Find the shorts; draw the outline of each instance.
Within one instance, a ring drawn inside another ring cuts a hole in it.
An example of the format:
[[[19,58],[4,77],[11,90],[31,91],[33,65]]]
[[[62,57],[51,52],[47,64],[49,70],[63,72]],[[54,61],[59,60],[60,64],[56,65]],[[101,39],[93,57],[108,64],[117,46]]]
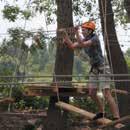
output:
[[[98,89],[103,89],[110,88],[111,80],[110,76],[111,72],[110,71],[110,67],[107,65],[100,65],[102,66],[98,66],[98,70],[97,68],[94,68],[90,71],[89,76],[89,84],[93,87],[97,88]],[[100,72],[98,71],[101,70]]]

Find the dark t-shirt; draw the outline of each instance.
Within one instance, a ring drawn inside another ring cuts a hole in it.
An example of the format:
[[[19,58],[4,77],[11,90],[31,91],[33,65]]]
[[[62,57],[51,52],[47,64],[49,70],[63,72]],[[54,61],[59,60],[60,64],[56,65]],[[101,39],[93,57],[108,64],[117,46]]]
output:
[[[89,47],[84,48],[85,54],[86,52],[89,57],[90,59],[90,64],[93,65],[99,65],[103,64],[104,60],[104,56],[103,58],[100,42],[98,36],[96,34],[92,34],[91,36],[84,39],[84,41],[91,40],[92,41],[92,45]]]

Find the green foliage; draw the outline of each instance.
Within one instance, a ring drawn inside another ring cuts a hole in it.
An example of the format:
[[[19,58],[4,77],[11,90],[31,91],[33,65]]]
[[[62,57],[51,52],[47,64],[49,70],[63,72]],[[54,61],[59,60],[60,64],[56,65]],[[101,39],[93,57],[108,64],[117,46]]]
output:
[[[18,8],[17,4],[16,6],[12,5],[7,5],[9,4],[5,5],[5,6],[2,12],[3,12],[3,17],[7,19],[12,22],[15,22],[17,19],[21,17],[22,18],[26,19],[27,21],[32,15],[32,13],[29,9],[21,10],[19,6]]]
[[[89,71],[87,60],[84,62],[80,56],[75,56],[74,61],[73,74],[79,76],[74,78],[77,80],[85,80],[86,77],[79,77],[82,75],[87,75]]]
[[[8,29],[8,33],[9,33],[11,38],[15,40],[17,40],[21,38],[30,38],[32,35],[33,34],[29,31],[27,31],[21,28],[15,27],[17,28],[12,28]]]
[[[73,101],[74,105],[77,105],[81,107],[79,108],[82,108],[88,111],[94,112],[97,111],[97,107],[94,102],[91,98],[74,98]]]
[[[127,59],[128,71],[130,75],[130,59]]]
[[[128,67],[128,71],[130,74],[130,48],[126,51],[125,56]]]
[[[6,5],[4,8],[3,13],[4,18],[6,18],[10,21],[14,22],[17,18],[17,17],[20,12],[20,11],[19,7],[15,6]]]
[[[124,6],[124,1],[120,0],[116,1],[112,1],[114,14],[115,16],[115,22],[116,24],[119,23],[123,25],[125,25],[128,21],[127,13],[126,12]]]
[[[82,0],[73,0],[73,9],[74,17],[74,21],[78,23],[77,24],[84,22],[80,20],[83,20],[83,17],[86,17],[86,21],[92,19],[96,19],[98,16],[97,12],[95,13],[96,8],[98,7],[96,1],[94,0],[89,1],[91,0],[84,0],[86,1]]]
[[[0,60],[0,72],[1,76],[4,75],[11,75],[14,69],[15,65],[11,60],[12,60],[12,58],[8,56],[6,57],[1,57]],[[7,60],[2,60],[5,58]]]
[[[15,103],[15,108],[19,109],[23,109],[21,110],[29,108],[28,109],[30,108],[33,109],[45,109],[48,105],[48,99],[44,97],[45,98],[39,97],[22,97],[24,98],[20,100]]]
[[[23,10],[25,11],[21,11],[21,12],[23,16],[23,19],[24,17],[27,21],[32,15],[32,14],[30,10]]]
[[[46,21],[48,25],[49,24],[53,22],[55,22],[57,21],[53,18],[56,17],[56,5],[54,1],[52,0],[53,1],[49,0],[44,0],[36,1],[38,0],[33,0],[32,4],[34,5],[34,8],[36,12],[40,12],[41,14],[43,11],[46,17]]]
[[[48,105],[48,98],[44,97],[27,97],[23,95],[24,87],[19,87],[21,86],[17,87],[19,86],[15,87],[14,87],[12,92],[12,96],[15,100],[14,108],[21,109],[21,110],[29,108],[28,109],[32,108],[30,109],[43,109],[47,107]]]
[[[126,56],[130,57],[130,48],[128,48],[125,54]]]

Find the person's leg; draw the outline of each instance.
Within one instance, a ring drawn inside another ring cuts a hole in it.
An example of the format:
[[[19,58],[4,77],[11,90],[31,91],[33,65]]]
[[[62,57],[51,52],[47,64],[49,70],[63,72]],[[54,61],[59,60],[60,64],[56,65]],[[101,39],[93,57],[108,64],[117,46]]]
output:
[[[118,106],[115,101],[111,94],[110,89],[109,88],[105,88],[103,91],[105,99],[106,99],[109,105],[109,106],[114,118],[116,119],[120,118]]]
[[[110,76],[109,76],[111,72],[110,69],[110,67],[106,65],[107,66],[101,66],[103,67],[99,68],[103,70],[103,73],[99,75],[99,80],[101,81],[100,84],[100,89],[104,90],[103,91],[103,94],[105,98],[106,101],[108,102],[109,106],[114,118],[116,119],[120,118],[118,106],[115,101],[111,94],[110,90],[111,80]],[[104,74],[105,74],[105,76],[101,75]]]
[[[97,120],[97,119],[105,117],[104,116],[104,112],[103,103],[99,97],[97,95],[97,87],[93,86],[93,84],[90,84],[88,85],[89,89],[89,95],[96,104],[98,108],[99,112],[93,117],[93,120]]]
[[[104,116],[104,112],[103,103],[99,97],[97,95],[97,88],[99,83],[98,82],[98,74],[96,74],[92,72],[91,72],[89,76],[89,80],[88,87],[89,92],[88,95],[92,98],[93,102],[94,100],[97,106],[99,111],[95,116],[93,119],[94,120],[99,119],[97,118],[102,118]]]
[[[102,114],[104,109],[103,108],[103,104],[101,100],[97,95],[97,88],[94,88],[94,86],[89,85],[89,95],[92,99],[93,100],[94,100],[97,105],[97,106],[99,110],[99,112],[102,112]]]

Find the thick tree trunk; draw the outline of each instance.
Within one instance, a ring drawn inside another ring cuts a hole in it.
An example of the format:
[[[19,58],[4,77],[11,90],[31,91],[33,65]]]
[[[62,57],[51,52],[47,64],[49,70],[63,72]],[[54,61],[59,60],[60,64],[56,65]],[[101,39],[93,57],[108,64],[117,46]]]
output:
[[[114,22],[113,13],[111,2],[111,0],[99,0],[99,4],[101,15],[101,20],[103,32],[106,48],[107,53],[110,65],[111,65],[113,72],[113,74],[128,74],[128,68],[122,52],[117,38]],[[118,100],[121,117],[122,116],[129,114],[130,110],[130,96],[128,96],[120,95],[119,97],[118,95]],[[130,82],[126,81],[127,82],[115,82],[115,85],[117,89],[120,89],[130,91]],[[121,77],[117,77],[113,78],[118,80],[129,79],[130,77],[126,76],[119,76]],[[125,129],[128,130],[128,127],[123,128]],[[104,14],[106,15],[103,15]]]
[[[73,59],[73,51],[69,49],[62,43],[62,39],[58,39],[57,46],[56,58],[55,65],[55,69],[54,71],[55,75],[72,75]],[[48,130],[67,130],[67,124],[66,126],[68,112],[64,111],[63,110],[61,114],[61,109],[58,109],[55,105],[55,104],[58,100],[58,98],[56,97],[50,97],[50,101],[48,111],[48,117],[47,124],[45,129]],[[57,6],[57,17],[58,29],[63,28],[71,27],[73,26],[72,11],[72,0],[56,0]],[[54,81],[71,81],[72,79],[73,78],[63,77],[53,78]],[[60,101],[69,102],[69,97],[60,97]],[[61,34],[59,33],[57,33],[57,38],[61,38]]]

